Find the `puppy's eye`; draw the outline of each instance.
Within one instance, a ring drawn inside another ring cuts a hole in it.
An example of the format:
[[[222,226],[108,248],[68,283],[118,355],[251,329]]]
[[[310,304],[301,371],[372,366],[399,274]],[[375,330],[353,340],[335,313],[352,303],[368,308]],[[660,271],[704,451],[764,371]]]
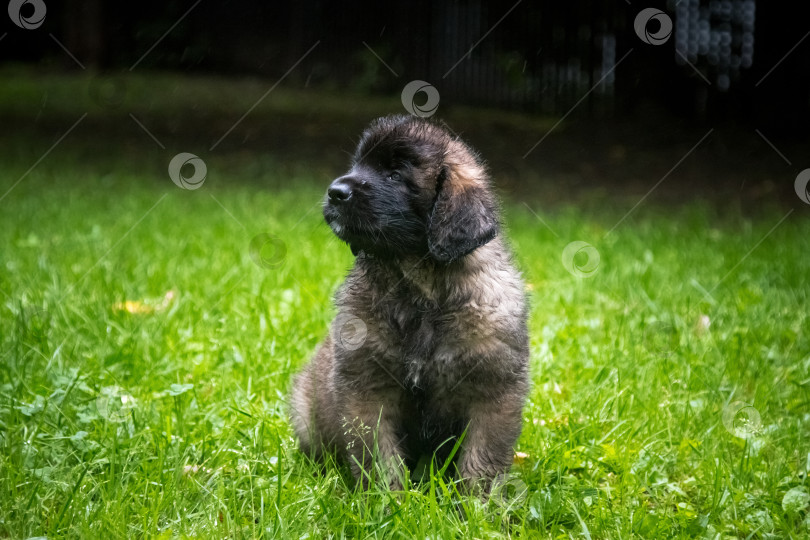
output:
[[[397,181],[401,180],[401,176],[399,172],[394,171],[390,173],[389,173],[387,177],[389,180],[393,181]]]

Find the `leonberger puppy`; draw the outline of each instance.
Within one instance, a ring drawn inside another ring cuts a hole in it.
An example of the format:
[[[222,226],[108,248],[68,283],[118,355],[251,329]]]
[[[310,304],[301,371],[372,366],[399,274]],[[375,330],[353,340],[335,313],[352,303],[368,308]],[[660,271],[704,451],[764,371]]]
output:
[[[337,315],[309,365],[295,378],[291,395],[291,419],[301,450],[317,458],[326,449],[336,450],[350,465],[354,476],[367,486],[373,477],[394,489],[401,488],[404,468],[427,454],[452,461],[465,487],[489,489],[494,478],[509,469],[522,422],[522,410],[528,390],[528,363],[527,304],[523,283],[500,232],[499,210],[485,165],[476,153],[443,125],[414,116],[390,116],[375,120],[363,133],[348,173],[333,181],[327,191],[322,213],[335,235],[348,244],[356,258],[348,277],[335,295]]]

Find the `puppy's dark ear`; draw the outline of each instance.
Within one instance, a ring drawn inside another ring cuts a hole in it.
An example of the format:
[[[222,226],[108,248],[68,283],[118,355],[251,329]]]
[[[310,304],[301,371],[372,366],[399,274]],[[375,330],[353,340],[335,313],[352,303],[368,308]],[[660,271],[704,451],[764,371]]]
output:
[[[464,174],[459,167],[445,166],[440,173],[437,183],[437,195],[428,225],[428,248],[433,258],[440,263],[446,264],[468,254],[491,240],[497,233],[499,227],[496,201],[486,185]],[[467,173],[484,174],[483,170],[477,167]]]

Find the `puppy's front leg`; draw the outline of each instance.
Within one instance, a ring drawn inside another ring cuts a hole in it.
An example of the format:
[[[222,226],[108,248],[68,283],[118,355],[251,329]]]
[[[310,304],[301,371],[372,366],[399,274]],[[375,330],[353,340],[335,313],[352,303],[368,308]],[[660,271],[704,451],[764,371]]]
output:
[[[382,480],[392,489],[397,490],[402,488],[401,478],[404,469],[397,427],[401,423],[399,400],[397,396],[362,395],[350,397],[347,401],[343,418],[347,453],[354,476],[363,483],[364,488],[368,488],[376,465],[383,476]]]
[[[497,475],[508,471],[513,461],[513,447],[520,433],[522,420],[521,412],[522,398],[515,396],[504,396],[500,399],[484,402],[474,402],[469,409],[469,421],[461,449],[458,468],[459,475],[468,489],[475,490],[481,489],[486,493]]]

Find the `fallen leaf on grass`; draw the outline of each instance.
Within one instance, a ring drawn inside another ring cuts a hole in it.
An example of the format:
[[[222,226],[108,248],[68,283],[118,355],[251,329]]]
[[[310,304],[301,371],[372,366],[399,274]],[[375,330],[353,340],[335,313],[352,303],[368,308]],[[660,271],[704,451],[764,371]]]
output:
[[[516,451],[513,458],[513,463],[519,465],[525,462],[530,457],[529,454],[523,452],[517,451]]]
[[[115,311],[124,311],[133,314],[149,314],[158,311],[162,311],[167,309],[176,296],[176,291],[170,290],[159,300],[154,299],[138,300],[129,300],[117,303],[112,306]]]

